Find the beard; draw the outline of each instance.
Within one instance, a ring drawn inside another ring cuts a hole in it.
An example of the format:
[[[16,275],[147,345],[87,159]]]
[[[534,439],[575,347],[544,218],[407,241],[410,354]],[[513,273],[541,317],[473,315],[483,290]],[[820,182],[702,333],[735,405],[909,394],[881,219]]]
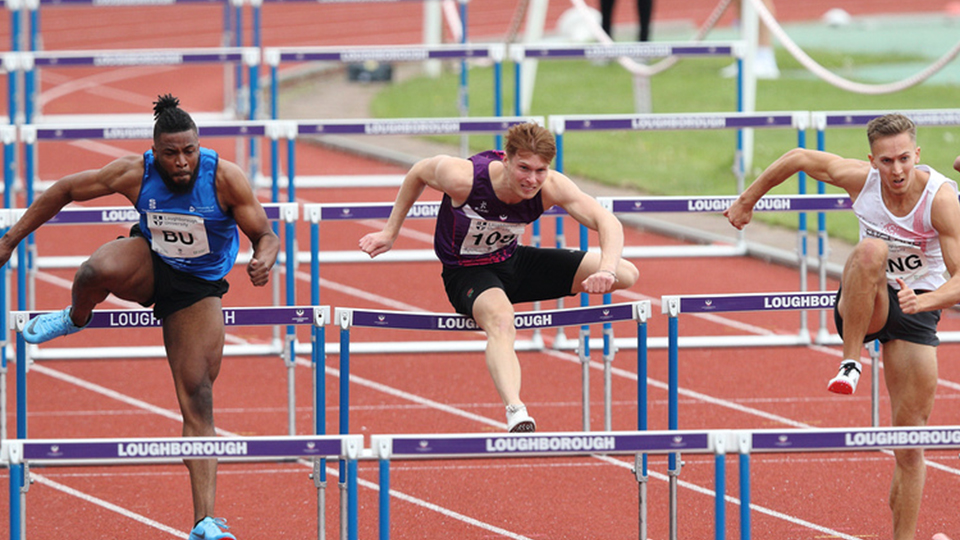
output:
[[[199,170],[199,166],[193,170],[189,181],[185,184],[181,184],[174,181],[171,174],[158,163],[155,163],[158,174],[169,191],[177,195],[188,193],[192,190],[198,177]]]

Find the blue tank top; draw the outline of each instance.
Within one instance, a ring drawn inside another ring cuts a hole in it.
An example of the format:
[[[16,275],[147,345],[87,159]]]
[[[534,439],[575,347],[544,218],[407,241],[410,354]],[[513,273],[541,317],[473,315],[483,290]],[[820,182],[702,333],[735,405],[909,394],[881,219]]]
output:
[[[541,192],[531,199],[508,205],[497,198],[490,178],[489,165],[492,161],[503,161],[504,153],[497,151],[487,151],[468,158],[473,164],[473,185],[469,196],[461,206],[454,207],[448,194],[443,196],[436,223],[434,247],[439,260],[446,266],[454,267],[484,265],[504,261],[514,253],[526,225],[536,220],[544,211]]]
[[[171,192],[158,174],[152,150],[144,153],[144,174],[140,191],[135,207],[140,214],[140,229],[154,251],[168,264],[172,267],[200,278],[213,281],[224,278],[235,264],[239,246],[239,236],[236,220],[222,210],[217,198],[215,184],[219,157],[215,151],[201,147],[197,178],[193,188],[189,193],[177,194]]]

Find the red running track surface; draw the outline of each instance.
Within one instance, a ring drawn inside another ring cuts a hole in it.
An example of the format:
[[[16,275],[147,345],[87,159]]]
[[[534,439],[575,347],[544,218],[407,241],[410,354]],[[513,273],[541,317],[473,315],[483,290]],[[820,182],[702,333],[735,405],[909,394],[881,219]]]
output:
[[[637,489],[629,459],[585,458],[399,462],[392,467],[392,533],[394,538],[637,538]],[[868,426],[870,379],[865,377],[855,397],[839,397],[824,391],[840,357],[835,347],[689,349],[681,351],[681,429],[742,429]],[[890,537],[891,531],[886,501],[893,461],[887,454],[812,454],[755,455],[752,462],[753,538]],[[358,434],[500,432],[503,415],[480,353],[356,355],[353,363],[351,427]],[[53,538],[183,537],[190,524],[189,485],[182,466],[37,469],[27,499],[27,530],[30,540]],[[169,371],[163,359],[42,362],[31,367],[28,379],[29,437],[177,437],[180,427]],[[172,91],[192,110],[222,109],[223,79],[207,69],[125,68],[110,70],[45,70],[41,97],[46,113],[142,112],[158,92]],[[218,511],[241,539],[268,537],[309,538],[316,534],[316,492],[303,464],[283,463],[255,465],[222,464],[218,480]],[[171,8],[45,9],[46,48],[102,48],[105,35],[113,47],[218,46],[219,8],[191,6],[171,17]],[[358,6],[319,7],[277,4],[264,14],[266,45],[416,42],[419,38],[419,7],[379,5],[367,24],[358,25]],[[613,299],[618,302],[676,294],[793,291],[799,287],[797,271],[754,259],[640,260],[641,282]],[[329,265],[323,268],[322,305],[449,312],[435,263]],[[277,435],[286,433],[286,373],[278,358],[230,357],[216,385],[216,423],[225,435]],[[580,430],[580,366],[573,352],[522,353],[525,400],[544,431]],[[713,536],[713,458],[687,455],[680,479],[679,531],[681,539]],[[932,452],[918,538],[960,529],[953,495],[960,477],[955,452]],[[792,334],[799,326],[795,312],[681,317],[681,335],[731,335]],[[39,163],[40,176],[49,180],[75,170],[100,166],[115,155],[144,150],[142,143],[94,141],[43,145]],[[303,144],[298,146],[298,174],[403,173],[398,167]],[[113,225],[80,230],[50,226],[37,233],[41,255],[84,255],[125,231]],[[636,367],[632,350],[618,352],[613,380],[613,429],[635,428]],[[958,346],[941,346],[940,385],[932,425],[959,424],[960,369],[954,361]],[[89,331],[60,340],[57,346],[159,345],[159,329],[133,331]],[[667,539],[666,459],[651,457],[649,537]],[[650,428],[666,429],[666,351],[650,351]],[[376,464],[360,464],[360,537],[377,535]],[[472,35],[493,35],[503,31],[512,12],[510,1],[472,3]],[[38,309],[56,309],[68,303],[72,270],[41,272],[36,295]],[[391,201],[394,189],[299,190],[300,202]],[[303,360],[296,366],[297,434],[312,433],[310,370]],[[324,224],[324,249],[354,249],[357,239],[380,223]],[[250,288],[239,268],[231,274],[227,306],[267,305],[270,291]],[[409,221],[397,249],[431,247],[430,221]],[[355,340],[418,339],[483,339],[478,336],[356,331]],[[337,358],[329,357],[326,411],[328,431],[337,432]],[[657,5],[657,18],[704,18],[713,5],[691,1],[682,7]],[[594,353],[591,425],[602,426],[602,381]],[[227,344],[263,343],[271,339],[268,330],[232,328]],[[329,474],[326,535],[337,537],[336,473]],[[780,8],[781,17],[817,17],[828,6],[817,2]],[[678,242],[628,229],[628,245],[652,245]],[[851,13],[894,10],[893,2],[846,2]],[[738,535],[737,501],[727,502],[727,537]],[[666,336],[666,320],[655,307],[650,336]],[[309,303],[308,280],[298,273],[297,303]],[[229,157],[236,148],[231,140],[203,141]],[[727,481],[729,496],[737,498],[736,466],[731,460]],[[942,330],[960,329],[955,311],[943,314]],[[881,424],[889,425],[888,400],[882,387]],[[632,336],[632,324],[617,324],[616,336]],[[309,232],[301,223],[297,231],[303,249]],[[549,20],[554,21],[564,6],[552,3]],[[924,2],[911,9],[940,9],[939,4]],[[14,395],[9,396],[8,423],[12,427]],[[7,507],[8,490],[0,490],[0,506]],[[109,301],[104,308],[134,307]],[[808,315],[810,328],[817,328],[816,314]],[[116,197],[96,204],[122,204]],[[337,340],[332,326],[327,341]]]

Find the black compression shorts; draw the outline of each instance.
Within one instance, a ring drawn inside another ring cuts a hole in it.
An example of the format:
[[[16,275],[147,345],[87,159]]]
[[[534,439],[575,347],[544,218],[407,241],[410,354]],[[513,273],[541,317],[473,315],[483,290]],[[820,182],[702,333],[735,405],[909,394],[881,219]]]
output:
[[[162,260],[158,254],[151,250],[151,254],[154,274],[154,287],[153,298],[142,304],[145,308],[153,305],[154,316],[161,320],[175,312],[192,305],[205,298],[213,296],[222,298],[229,288],[228,282],[224,279],[213,281],[200,278],[179,270],[175,269]],[[133,225],[129,236],[146,239],[140,231],[139,225]]]
[[[512,304],[555,299],[565,296],[570,296],[574,278],[586,252],[578,250],[538,248],[520,245],[507,261],[485,265],[461,267],[444,267],[442,276],[449,301],[458,313],[471,316],[475,299],[484,291],[491,288],[502,288]]]
[[[940,310],[930,311],[913,314],[906,314],[901,310],[896,290],[888,284],[889,307],[886,325],[878,332],[867,335],[864,339],[864,344],[876,339],[883,343],[893,340],[900,340],[925,345],[938,346],[937,327],[941,314]],[[839,335],[843,336],[843,322],[838,311],[838,307],[842,288],[837,292],[834,310],[834,319]],[[923,294],[927,291],[916,290],[917,294]]]

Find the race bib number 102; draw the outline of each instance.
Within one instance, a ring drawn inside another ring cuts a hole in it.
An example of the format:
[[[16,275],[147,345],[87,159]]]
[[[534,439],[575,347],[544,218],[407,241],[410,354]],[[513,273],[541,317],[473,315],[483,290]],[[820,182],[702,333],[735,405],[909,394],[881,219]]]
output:
[[[203,218],[199,216],[168,213],[151,213],[147,212],[147,220],[152,238],[151,248],[160,255],[175,258],[195,258],[208,254],[210,249]]]
[[[465,255],[481,255],[491,253],[508,246],[512,242],[521,237],[525,228],[525,224],[507,223],[473,219],[461,246],[460,254]]]

